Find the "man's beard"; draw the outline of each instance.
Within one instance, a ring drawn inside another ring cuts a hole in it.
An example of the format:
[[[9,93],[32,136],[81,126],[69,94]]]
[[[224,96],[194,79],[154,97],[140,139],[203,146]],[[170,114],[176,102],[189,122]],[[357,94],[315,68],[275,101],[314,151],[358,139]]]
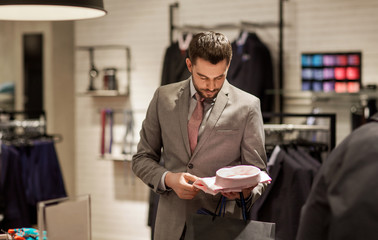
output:
[[[204,95],[201,90],[200,92],[198,89],[196,89],[199,94],[201,97],[202,98],[204,98],[204,101],[209,102],[215,101],[214,100],[217,96],[220,90],[218,89],[217,89],[213,91],[210,91],[214,93],[215,93],[213,97],[208,97],[204,96]]]

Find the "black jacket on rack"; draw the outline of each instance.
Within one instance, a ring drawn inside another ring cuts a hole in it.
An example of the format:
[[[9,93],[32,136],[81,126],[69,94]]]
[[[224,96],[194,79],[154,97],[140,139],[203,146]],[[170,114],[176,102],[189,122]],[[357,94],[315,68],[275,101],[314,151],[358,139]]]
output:
[[[190,75],[190,73],[186,65],[186,59],[188,55],[187,51],[182,51],[180,50],[178,42],[176,42],[172,44],[166,49],[164,60],[162,74],[161,85],[164,85],[181,81],[187,79]]]
[[[227,78],[231,84],[241,89],[258,97],[261,101],[261,108],[262,112],[272,112],[273,110],[274,99],[273,95],[266,94],[266,90],[274,89],[273,68],[270,52],[266,45],[259,38],[256,33],[249,33],[243,45],[238,45],[237,40],[232,43],[233,57],[228,71]]]
[[[308,160],[311,158],[305,151],[289,147],[285,149],[276,148],[273,152],[268,162],[268,168],[272,181],[263,194],[253,205],[250,214],[250,219],[255,220],[276,223],[276,240],[294,240],[298,229],[301,209],[305,202],[310,192],[313,180],[317,172],[320,167],[320,163],[314,159]]]

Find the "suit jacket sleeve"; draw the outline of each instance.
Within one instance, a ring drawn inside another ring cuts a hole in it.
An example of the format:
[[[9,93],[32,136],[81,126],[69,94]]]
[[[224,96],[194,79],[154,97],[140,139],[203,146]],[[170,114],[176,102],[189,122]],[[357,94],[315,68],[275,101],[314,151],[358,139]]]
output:
[[[255,98],[255,102],[251,105],[251,109],[248,116],[246,127],[244,131],[243,139],[241,145],[241,152],[242,164],[250,164],[255,166],[259,168],[263,171],[267,171],[266,166],[267,161],[264,143],[265,143],[265,138],[263,124],[262,116],[260,108],[260,103],[259,99]],[[252,200],[247,208],[249,209],[252,205],[261,195],[266,188],[267,184],[260,183],[258,186],[253,189],[252,194]]]
[[[142,124],[142,128],[140,132],[140,140],[137,149],[137,153],[133,156],[132,163],[132,168],[135,174],[146,184],[152,189],[156,192],[163,192],[158,187],[160,180],[166,169],[159,164],[161,156],[162,139],[161,138],[161,130],[160,126],[157,111],[158,113],[158,104],[159,88],[155,93],[148,108],[146,117]]]

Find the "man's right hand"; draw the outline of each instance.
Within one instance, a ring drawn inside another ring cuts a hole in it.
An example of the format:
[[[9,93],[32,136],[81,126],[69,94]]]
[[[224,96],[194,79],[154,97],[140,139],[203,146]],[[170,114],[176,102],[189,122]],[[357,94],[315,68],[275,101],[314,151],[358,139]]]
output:
[[[199,190],[199,189],[195,188],[192,184],[194,182],[198,179],[197,177],[189,173],[176,173],[168,172],[165,177],[165,184],[166,186],[171,188],[175,191],[179,198],[184,199],[190,199],[194,198],[197,194]]]

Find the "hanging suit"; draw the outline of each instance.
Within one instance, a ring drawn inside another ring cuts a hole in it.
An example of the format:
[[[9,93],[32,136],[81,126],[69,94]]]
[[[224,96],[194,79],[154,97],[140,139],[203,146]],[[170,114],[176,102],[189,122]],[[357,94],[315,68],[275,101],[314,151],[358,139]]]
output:
[[[304,204],[309,194],[313,178],[313,170],[304,163],[300,163],[286,152],[287,151],[281,149],[274,160],[271,158],[268,163],[269,169],[269,173],[272,179],[272,183],[267,188],[263,195],[255,203],[252,207],[250,214],[250,219],[255,220],[276,223],[276,240],[291,240],[295,239],[299,223],[300,214],[301,208]],[[272,166],[271,161],[275,162]]]
[[[232,42],[232,47],[233,55],[227,76],[227,78],[231,84],[245,91],[254,95],[260,99],[262,112],[272,112],[273,110],[274,99],[273,95],[266,94],[264,91],[274,89],[273,70],[272,61],[269,50],[266,46],[255,33],[249,33],[244,45],[238,46],[237,41]]]
[[[312,182],[316,175],[320,167],[320,163],[309,155],[310,154],[305,154],[305,152],[299,150],[300,147],[296,147],[296,149],[292,148],[288,148],[287,151],[288,154],[296,161],[300,164],[301,164],[303,168],[307,170],[311,176],[309,184],[309,188],[310,187],[312,186]]]
[[[180,50],[178,42],[176,42],[169,46],[166,50],[163,66],[162,74],[161,85],[166,85],[166,84],[178,82],[187,79],[190,75],[190,73],[187,68],[186,63],[186,59],[188,55],[187,51],[184,51]]]

